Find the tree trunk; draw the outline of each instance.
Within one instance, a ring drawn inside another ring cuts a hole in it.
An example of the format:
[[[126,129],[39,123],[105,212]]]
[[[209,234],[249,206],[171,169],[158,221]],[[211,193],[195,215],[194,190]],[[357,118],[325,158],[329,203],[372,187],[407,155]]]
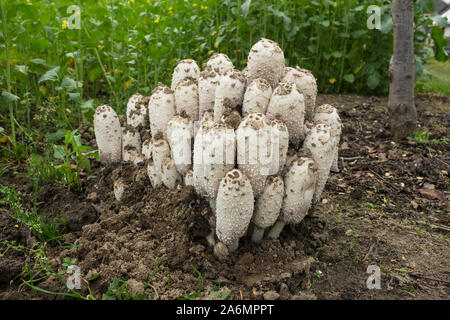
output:
[[[415,78],[414,55],[414,0],[394,0],[392,7],[392,14],[394,29],[394,53],[391,59],[389,70],[390,84],[388,108],[390,115],[390,121],[391,131],[396,141],[412,133],[416,127],[417,114],[414,101],[414,88]]]

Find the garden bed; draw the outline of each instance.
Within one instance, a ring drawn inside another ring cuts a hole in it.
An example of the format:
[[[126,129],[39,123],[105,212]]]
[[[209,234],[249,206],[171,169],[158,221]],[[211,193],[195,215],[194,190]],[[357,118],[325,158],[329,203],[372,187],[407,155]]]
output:
[[[53,270],[65,270],[64,259],[75,259],[85,280],[78,292],[85,297],[91,292],[96,299],[114,296],[114,290],[108,290],[116,277],[128,281],[128,289],[149,299],[215,299],[219,298],[246,299],[450,299],[450,256],[449,251],[450,211],[448,198],[450,157],[449,149],[450,103],[447,97],[425,95],[417,96],[416,100],[421,127],[414,136],[397,143],[391,141],[388,131],[387,97],[371,97],[352,95],[319,95],[317,105],[328,103],[337,107],[344,124],[340,148],[340,172],[331,174],[319,205],[300,225],[285,229],[278,240],[265,240],[255,245],[249,238],[242,239],[239,249],[228,257],[218,260],[204,238],[210,232],[207,220],[211,213],[207,202],[197,196],[193,188],[180,185],[178,189],[152,188],[146,176],[146,168],[127,164],[104,167],[94,164],[91,173],[95,178],[83,181],[83,191],[79,193],[69,192],[65,186],[49,182],[40,185],[36,203],[41,213],[62,209],[66,215],[68,234],[60,241],[62,245],[42,247],[26,226],[18,226],[10,216],[11,209],[6,205],[0,206],[0,241],[3,245],[0,258],[0,299],[30,299],[34,297],[30,288],[21,284],[30,279],[29,273],[21,274],[25,266],[36,266],[36,253],[29,248],[41,248]],[[21,199],[25,207],[33,204],[33,187],[23,167],[10,167],[1,178],[3,184],[29,195]],[[136,181],[120,205],[115,199],[111,180],[117,175]],[[381,270],[381,289],[368,290],[366,286],[368,265],[378,265]],[[39,287],[55,293],[69,291],[54,274],[40,282]],[[81,127],[84,144],[96,145],[90,130]],[[37,291],[37,299],[59,299],[68,297]],[[5,241],[25,246],[6,249]]]

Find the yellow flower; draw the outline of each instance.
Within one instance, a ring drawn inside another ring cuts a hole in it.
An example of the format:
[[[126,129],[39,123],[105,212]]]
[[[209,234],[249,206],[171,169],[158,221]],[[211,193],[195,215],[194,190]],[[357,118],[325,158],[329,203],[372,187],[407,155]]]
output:
[[[214,53],[214,50],[210,50],[210,52],[209,50],[207,54],[210,55]]]
[[[198,5],[195,3],[193,3],[192,6],[195,7]]]
[[[18,228],[19,228],[19,225],[17,224],[13,227]],[[28,1],[27,0],[27,2],[28,2]]]
[[[63,20],[62,25],[62,29],[63,29],[67,28],[67,21],[65,20]]]
[[[329,81],[330,84],[334,84],[336,81],[336,79],[334,78],[330,78]]]
[[[337,7],[338,6],[338,2],[334,2],[333,5],[333,7]]]
[[[127,89],[132,85],[133,81],[133,79],[128,80],[126,83],[125,81],[124,87],[125,85],[125,89]]]
[[[217,48],[219,47],[219,43],[217,40],[214,44],[214,47]]]
[[[30,1],[31,0],[26,0],[26,3],[29,3]]]
[[[218,32],[215,31],[214,30],[211,34],[211,36],[213,36]]]
[[[204,10],[208,9],[208,7],[206,6],[201,5],[201,9]]]
[[[98,48],[100,51],[104,49],[104,47],[101,43],[100,45],[99,43]]]
[[[145,1],[149,4],[150,2],[150,0]]]
[[[23,68],[19,68],[19,72],[24,73],[24,72]]]
[[[155,23],[159,23],[160,19],[160,17],[158,17],[155,19]]]
[[[172,17],[173,15],[173,7],[169,7],[168,11],[169,9],[169,13]]]
[[[39,91],[44,95],[46,95],[47,91],[45,87],[41,86],[40,88],[39,86]]]

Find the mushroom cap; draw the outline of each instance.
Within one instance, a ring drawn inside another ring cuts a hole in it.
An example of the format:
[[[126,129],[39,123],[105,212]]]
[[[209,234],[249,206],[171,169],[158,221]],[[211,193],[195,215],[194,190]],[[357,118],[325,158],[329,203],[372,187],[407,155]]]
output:
[[[254,198],[252,188],[249,180],[240,170],[234,169],[227,173],[220,183],[216,201],[216,233],[220,241],[227,245],[231,245],[245,234],[252,217],[254,206]]]
[[[285,75],[282,81],[286,83],[286,81],[295,83],[298,91],[304,96],[305,102],[306,116],[305,114],[306,119],[312,120],[313,118],[316,101],[317,93],[317,85],[316,80],[314,76],[311,71],[297,67],[298,68],[285,67]]]
[[[137,128],[139,126],[143,127],[147,126],[148,102],[149,98],[138,93],[131,96],[127,104],[127,109],[126,113],[127,119],[127,125]]]
[[[122,138],[122,155],[123,161],[130,161],[135,162],[139,157],[137,156],[141,155],[141,140],[139,131],[138,131],[131,127],[123,128],[122,133],[123,131]]]
[[[235,109],[237,106],[242,104],[245,87],[245,78],[239,70],[234,69],[227,72],[223,75],[221,77],[215,93],[214,112],[214,121],[219,122],[224,113],[228,109]]]
[[[175,114],[175,98],[172,90],[160,82],[157,87],[153,90],[149,102],[149,110],[150,126],[152,135],[155,136],[159,131],[166,138],[167,125],[169,121]]]
[[[167,132],[168,142],[170,146],[171,154],[171,158],[172,158],[177,170],[181,175],[185,175],[187,171],[192,165],[192,141],[194,129],[193,127],[193,123],[189,118],[178,115],[176,115],[169,121],[168,126]]]
[[[269,227],[273,225],[279,216],[282,203],[284,195],[284,182],[281,176],[268,176],[265,185],[264,190],[261,196],[257,199],[255,207],[255,211],[252,218],[252,222],[258,227],[264,229]]]
[[[122,132],[119,119],[115,111],[109,105],[100,105],[96,110],[94,114],[94,129],[96,141],[99,149],[99,153],[100,161],[106,164],[118,162],[122,161]]]
[[[205,69],[210,69],[220,74],[224,74],[229,71],[234,69],[233,63],[232,62],[226,54],[220,53],[214,53],[208,60],[205,65]]]
[[[323,123],[319,123],[312,127],[306,136],[303,146],[303,148],[307,149],[310,151],[313,158],[318,169],[317,175],[316,188],[313,201],[316,204],[319,200],[329,175],[330,170],[334,157],[334,150],[336,142],[331,133],[331,127]]]
[[[214,109],[215,97],[216,89],[218,85],[221,76],[213,70],[208,69],[200,73],[198,84],[199,104],[199,118],[201,119],[205,111]]]
[[[305,112],[305,104],[303,95],[298,92],[294,83],[290,82],[281,82],[273,93],[267,109],[267,115],[276,119],[282,120],[287,127],[289,132],[289,142],[295,145],[299,146],[304,137],[303,129]]]
[[[288,224],[298,224],[307,214],[315,191],[316,175],[317,170],[313,159],[305,157],[300,157],[294,161],[284,179],[285,187],[285,195],[283,201],[279,219]]]
[[[196,79],[190,78],[185,78],[179,82],[174,92],[175,102],[177,115],[178,114],[186,113],[192,120],[198,120],[199,114],[199,103],[198,84]]]
[[[273,91],[271,86],[269,82],[262,78],[256,78],[248,85],[244,95],[243,105],[242,107],[243,115],[245,116],[251,113],[261,113],[265,114]]]
[[[342,129],[342,122],[340,118],[336,109],[332,106],[328,104],[324,104],[316,107],[314,115],[314,123],[319,124],[317,123],[322,123],[330,126],[332,131],[332,136],[340,136]]]
[[[246,76],[247,76],[247,83],[251,83],[255,78],[264,78],[271,84],[272,88],[275,88],[283,77],[285,69],[285,61],[284,54],[279,45],[275,41],[263,38],[261,40],[253,45],[248,56]]]
[[[234,130],[225,124],[221,123],[216,123],[209,121],[204,121],[196,135],[194,142],[193,172],[194,174],[194,186],[198,194],[210,198],[215,198],[220,180],[224,177],[226,173],[234,167],[235,161],[236,139]]]
[[[279,160],[279,157],[273,158],[273,146],[271,121],[264,115],[260,113],[252,113],[244,118],[236,131],[237,147],[237,160],[239,169],[248,177],[252,185],[255,197],[259,197],[263,190],[267,176],[271,174],[272,167],[275,160]]]
[[[178,62],[178,63],[174,70],[172,77],[171,89],[174,90],[180,82],[186,78],[192,78],[196,80],[198,80],[200,74],[200,70],[195,60],[190,59],[186,59]]]

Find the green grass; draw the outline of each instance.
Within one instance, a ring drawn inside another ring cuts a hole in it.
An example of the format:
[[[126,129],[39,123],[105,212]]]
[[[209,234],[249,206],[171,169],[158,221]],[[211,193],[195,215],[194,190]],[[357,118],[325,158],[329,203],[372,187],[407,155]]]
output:
[[[429,77],[423,76],[417,81],[416,86],[416,91],[421,92],[435,92],[450,96],[450,59],[445,62],[441,62],[434,59],[431,59],[429,63],[425,65],[425,69],[429,72]]]

